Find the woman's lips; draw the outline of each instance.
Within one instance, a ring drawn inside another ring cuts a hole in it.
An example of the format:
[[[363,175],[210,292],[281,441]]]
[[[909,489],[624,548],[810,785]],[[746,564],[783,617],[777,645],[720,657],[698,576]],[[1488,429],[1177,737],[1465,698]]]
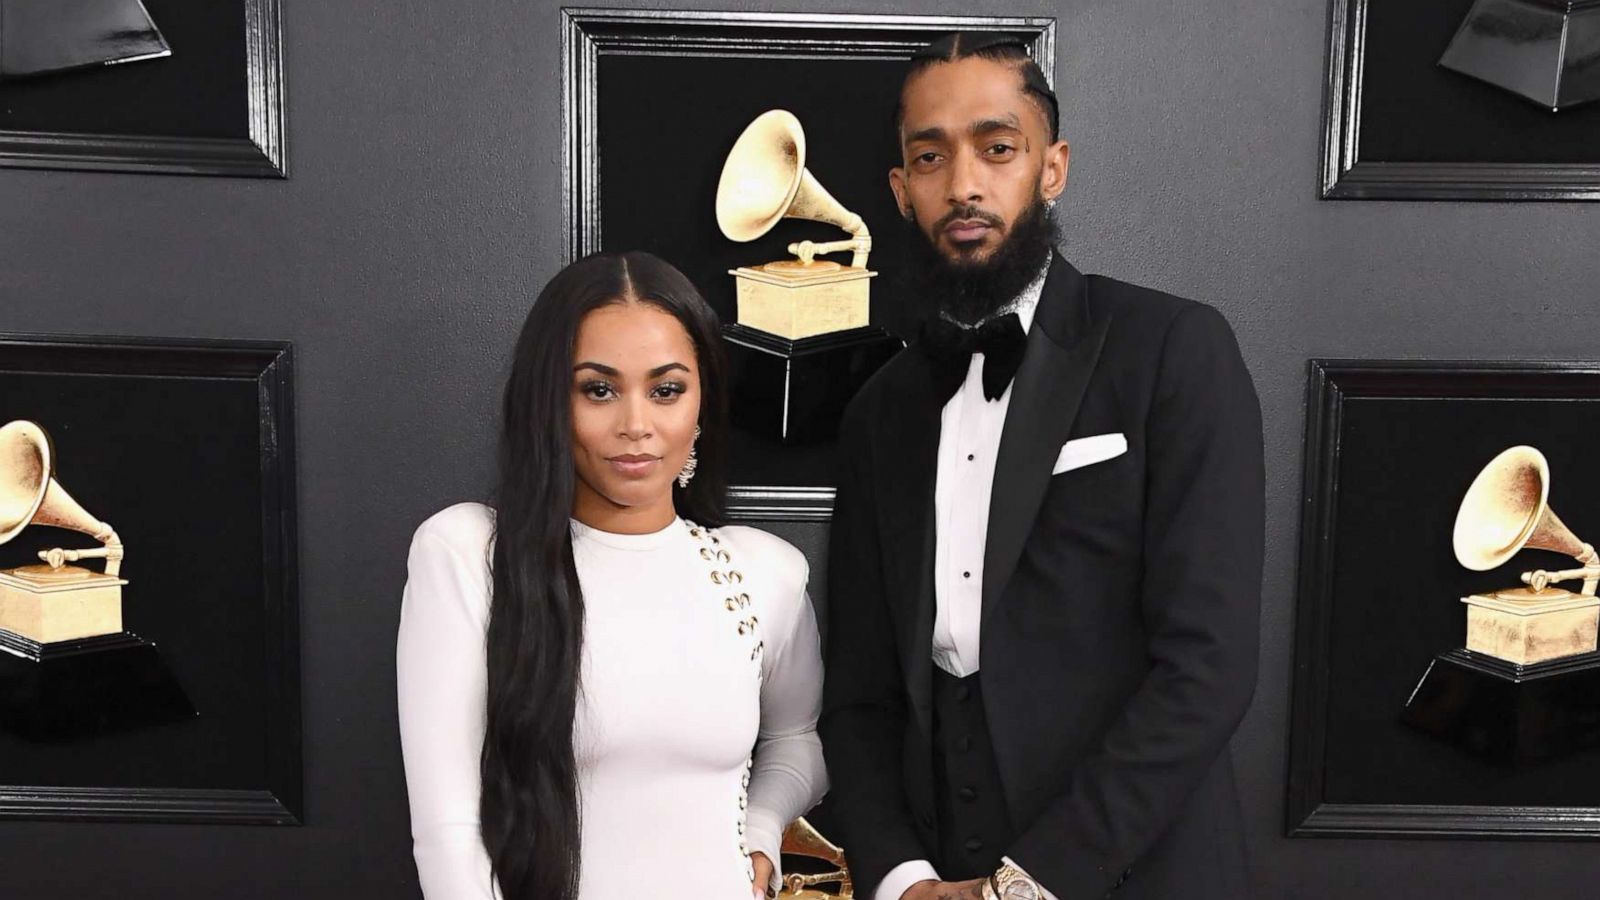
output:
[[[608,458],[608,463],[620,474],[626,477],[641,477],[650,473],[661,460],[658,456],[642,455],[622,455]]]

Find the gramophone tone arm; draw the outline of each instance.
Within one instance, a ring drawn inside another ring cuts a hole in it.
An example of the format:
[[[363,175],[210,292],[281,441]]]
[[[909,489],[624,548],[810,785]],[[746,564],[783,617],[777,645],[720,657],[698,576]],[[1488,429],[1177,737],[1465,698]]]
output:
[[[103,532],[105,545],[100,548],[70,550],[59,548],[38,551],[38,557],[54,569],[59,569],[69,562],[75,562],[85,559],[102,558],[106,560],[105,574],[118,577],[120,570],[120,565],[125,556],[124,546],[115,532],[108,528]]]
[[[1583,568],[1556,571],[1538,570],[1521,573],[1522,582],[1532,587],[1535,592],[1543,591],[1552,584],[1583,578],[1584,582],[1581,594],[1593,596],[1600,581],[1600,566],[1588,566]]]
[[[797,895],[805,888],[812,887],[820,884],[839,883],[844,890],[848,890],[850,879],[847,869],[838,870],[812,874],[790,873],[784,879],[785,893]]]
[[[809,266],[816,255],[851,250],[854,254],[851,266],[864,269],[872,246],[870,235],[831,242],[815,242],[807,240],[789,244],[787,250]]]

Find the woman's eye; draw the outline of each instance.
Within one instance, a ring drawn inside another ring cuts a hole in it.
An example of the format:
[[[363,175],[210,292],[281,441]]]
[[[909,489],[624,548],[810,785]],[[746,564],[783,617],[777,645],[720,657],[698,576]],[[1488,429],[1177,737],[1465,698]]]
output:
[[[669,382],[657,386],[653,392],[657,399],[675,399],[686,391],[685,385],[675,382]]]
[[[588,382],[581,387],[581,392],[587,397],[594,400],[605,400],[614,396],[615,392],[612,386],[604,382]]]

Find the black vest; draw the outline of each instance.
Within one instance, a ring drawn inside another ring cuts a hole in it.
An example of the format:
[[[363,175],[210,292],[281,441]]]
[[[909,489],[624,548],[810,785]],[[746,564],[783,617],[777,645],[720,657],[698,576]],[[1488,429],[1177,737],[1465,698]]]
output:
[[[958,679],[934,666],[933,739],[935,790],[938,818],[938,859],[934,861],[941,878],[950,882],[990,876],[999,866],[1006,847],[1014,837],[986,721],[979,673]]]

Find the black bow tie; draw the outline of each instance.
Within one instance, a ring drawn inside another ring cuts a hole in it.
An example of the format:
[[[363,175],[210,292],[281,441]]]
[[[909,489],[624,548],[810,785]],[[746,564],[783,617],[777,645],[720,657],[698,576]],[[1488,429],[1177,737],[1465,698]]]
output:
[[[920,344],[934,367],[935,384],[940,396],[949,399],[965,380],[973,353],[984,353],[983,386],[986,399],[991,401],[999,399],[1013,379],[1021,363],[1026,346],[1026,334],[1016,313],[1008,313],[971,328],[962,326],[938,315],[924,323]]]

